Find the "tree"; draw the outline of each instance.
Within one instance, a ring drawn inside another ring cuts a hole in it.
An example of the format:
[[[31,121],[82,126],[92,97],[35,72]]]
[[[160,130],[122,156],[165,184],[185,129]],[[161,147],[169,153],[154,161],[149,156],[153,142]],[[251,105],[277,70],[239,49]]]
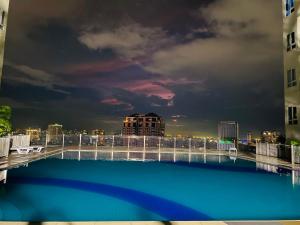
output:
[[[10,121],[11,117],[11,107],[7,106],[0,106],[0,137],[2,136],[6,136],[8,134],[12,131],[12,126]]]

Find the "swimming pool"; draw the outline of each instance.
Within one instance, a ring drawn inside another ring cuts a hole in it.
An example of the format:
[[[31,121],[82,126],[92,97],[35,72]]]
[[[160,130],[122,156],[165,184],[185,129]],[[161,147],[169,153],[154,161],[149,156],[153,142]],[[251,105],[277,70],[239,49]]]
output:
[[[234,162],[223,156],[221,165],[213,158],[206,163],[166,162],[99,161],[85,161],[50,159],[42,160],[33,163],[26,167],[10,170],[8,174],[8,184],[0,186],[0,220],[9,221],[96,221],[153,220],[207,220],[296,219],[300,219],[300,187],[292,184],[290,170],[279,169],[277,174],[264,171],[257,168],[256,163],[239,159]]]

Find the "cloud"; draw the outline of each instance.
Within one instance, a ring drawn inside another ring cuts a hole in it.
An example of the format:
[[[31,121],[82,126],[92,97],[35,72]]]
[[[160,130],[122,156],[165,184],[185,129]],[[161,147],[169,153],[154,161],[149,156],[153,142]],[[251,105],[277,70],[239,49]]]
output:
[[[100,103],[112,106],[125,106],[125,109],[122,110],[126,110],[130,111],[134,109],[133,105],[129,103],[127,103],[116,98],[112,97],[109,98],[107,98],[100,101],[102,102]]]
[[[109,60],[102,60],[95,62],[88,62],[76,64],[74,64],[66,66],[66,72],[72,74],[91,74],[103,72],[110,72],[120,70],[129,67],[129,66],[137,64],[138,63],[132,60],[122,59],[111,59]]]
[[[58,86],[62,86],[67,87],[71,85],[69,84],[68,84],[61,79],[57,76],[53,74],[48,73],[48,72],[30,67],[26,65],[22,65],[16,64],[12,62],[6,62],[5,65],[18,71],[22,73],[21,74],[12,76],[7,76],[6,79],[11,82],[15,84],[23,84],[21,85],[27,84],[39,87],[43,87],[49,90],[65,94],[70,94],[64,90],[60,90]]]
[[[93,50],[98,50],[100,51],[107,48],[112,49],[116,52],[121,56],[128,58],[133,58],[145,55],[150,53],[164,45],[170,42],[165,33],[160,27],[144,27],[137,23],[131,22],[130,24],[122,25],[117,28],[112,30],[92,31],[88,30],[83,32],[79,38],[80,42],[85,45],[89,48]]]
[[[174,76],[181,77],[183,73],[194,78],[203,78],[227,80],[231,82],[244,81],[249,81],[250,76],[257,78],[261,74],[270,74],[279,69],[278,62],[282,61],[278,49],[282,49],[282,38],[280,26],[281,22],[281,2],[275,3],[272,1],[264,1],[256,0],[250,1],[220,0],[208,5],[208,6],[199,10],[199,16],[206,18],[207,22],[207,28],[198,28],[215,34],[212,37],[193,39],[178,45],[163,49],[153,53],[152,62],[145,66],[145,69],[152,72]]]

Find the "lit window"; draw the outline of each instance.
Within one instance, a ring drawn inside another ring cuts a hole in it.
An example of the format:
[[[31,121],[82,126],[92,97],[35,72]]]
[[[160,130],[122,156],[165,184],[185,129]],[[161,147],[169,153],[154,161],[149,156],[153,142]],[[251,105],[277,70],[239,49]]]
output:
[[[288,69],[287,76],[287,81],[288,87],[292,87],[297,85],[296,74],[296,70],[294,69],[290,69],[289,71]]]
[[[287,35],[287,51],[291,51],[289,50],[296,48],[296,43],[295,32],[293,32]]]
[[[288,107],[288,123],[289,125],[293,125],[298,124],[297,113],[297,108],[295,107]]]
[[[286,16],[288,16],[295,11],[295,5],[294,0],[286,0]]]

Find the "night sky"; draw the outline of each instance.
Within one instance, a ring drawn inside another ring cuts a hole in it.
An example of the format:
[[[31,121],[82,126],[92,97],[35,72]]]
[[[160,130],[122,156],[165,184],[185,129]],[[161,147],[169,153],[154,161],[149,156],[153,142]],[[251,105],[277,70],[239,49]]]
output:
[[[108,133],[121,129],[123,116],[137,112],[145,113],[154,112],[165,117],[167,134],[206,135],[216,135],[218,120],[234,120],[239,121],[242,135],[249,131],[256,133],[262,130],[283,130],[284,122],[283,88],[282,29],[281,1],[273,0],[125,0],[11,0],[6,43],[4,68],[0,96],[0,103],[11,105],[13,109],[13,128],[38,127],[46,128],[46,124],[56,122],[63,124],[66,129],[85,129],[104,128]]]

